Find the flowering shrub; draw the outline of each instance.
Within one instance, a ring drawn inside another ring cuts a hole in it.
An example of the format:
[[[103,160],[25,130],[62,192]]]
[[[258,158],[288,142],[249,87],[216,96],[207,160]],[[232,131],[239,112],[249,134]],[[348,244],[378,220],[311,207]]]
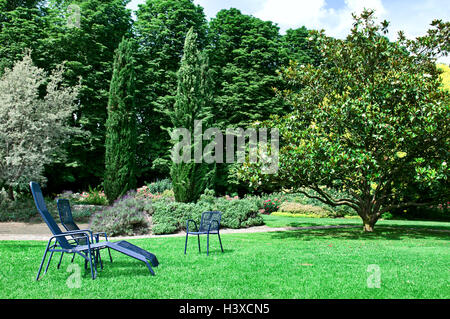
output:
[[[226,195],[223,197],[227,200],[238,200],[239,198],[239,196],[235,195],[237,196],[232,197],[228,195]]]
[[[264,201],[263,205],[264,213],[269,214],[278,210],[282,202],[281,199],[276,198],[274,199],[268,199]]]
[[[151,190],[152,189],[147,186],[142,186],[136,190],[136,195],[138,198],[151,200],[155,201],[163,199],[167,199],[172,200],[174,199],[174,194],[172,189],[167,189],[165,190],[161,193],[156,192],[156,193],[151,191]]]
[[[91,229],[96,232],[107,232],[110,236],[129,235],[136,235],[149,233],[150,225],[148,217],[148,212],[151,211],[151,201],[137,197],[134,192],[131,192],[114,202],[113,206],[107,208],[94,214],[91,223]]]
[[[72,203],[77,204],[100,205],[106,206],[108,202],[104,191],[96,189],[91,189],[89,186],[89,192],[84,191],[80,193],[74,193],[71,191],[63,191],[61,194],[57,195],[57,198],[64,198],[70,200]]]

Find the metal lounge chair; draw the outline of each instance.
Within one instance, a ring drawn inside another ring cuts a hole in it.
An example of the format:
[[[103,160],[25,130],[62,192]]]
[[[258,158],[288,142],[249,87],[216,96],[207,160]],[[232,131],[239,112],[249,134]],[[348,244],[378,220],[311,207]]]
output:
[[[67,231],[76,231],[81,229],[78,226],[74,221],[70,204],[69,200],[65,199],[57,199],[57,207],[61,223],[66,230]],[[107,242],[108,238],[106,232],[98,232],[93,234],[96,243],[98,243],[100,239],[100,235],[104,237]],[[71,236],[76,240],[78,244],[85,244],[85,238],[81,235],[76,234]],[[100,265],[103,270],[103,266],[100,254],[100,251],[98,251],[96,257],[96,262],[100,260]],[[108,251],[111,263],[112,262],[112,258],[109,246]],[[58,264],[58,269],[64,254],[62,252],[60,260]],[[73,254],[72,263],[73,261],[76,254]],[[85,266],[85,268],[87,264],[87,260]]]
[[[150,265],[150,262],[155,268],[159,264],[156,256],[126,241],[112,242],[107,241],[95,243],[92,230],[78,230],[63,232],[61,230],[47,209],[39,184],[35,182],[30,182],[30,186],[36,207],[41,216],[51,231],[53,235],[48,242],[37,275],[36,280],[38,280],[48,252],[51,253],[44,273],[44,275],[47,271],[54,252],[74,254],[82,256],[90,265],[91,275],[92,279],[95,279],[97,275],[96,264],[96,259],[92,256],[101,249],[109,248],[141,261],[145,263],[152,275],[154,275],[154,271]],[[79,241],[83,238],[83,242]]]
[[[209,234],[217,234],[218,236],[220,245],[222,252],[224,252],[219,232],[220,226],[221,215],[222,213],[218,211],[211,211],[202,213],[201,222],[198,228],[195,221],[191,219],[187,220],[186,234],[185,251],[184,253],[186,254],[188,238],[188,235],[197,235],[198,239],[198,244],[199,252],[201,252],[200,243],[200,235],[205,234],[207,235],[207,255],[209,255]],[[189,224],[190,222],[194,224],[196,231],[189,231]]]

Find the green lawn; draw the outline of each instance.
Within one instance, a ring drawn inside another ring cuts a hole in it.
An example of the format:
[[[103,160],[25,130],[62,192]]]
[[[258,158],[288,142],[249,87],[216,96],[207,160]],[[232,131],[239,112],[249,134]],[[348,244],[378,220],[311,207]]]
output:
[[[155,253],[160,261],[160,266],[155,268],[156,276],[150,276],[144,264],[113,251],[114,262],[105,261],[105,269],[100,271],[96,280],[91,280],[89,271],[85,271],[80,256],[75,263],[81,267],[81,288],[69,288],[67,282],[71,273],[67,271],[71,258],[66,257],[61,268],[56,270],[57,258],[53,260],[48,273],[38,282],[34,280],[46,243],[42,241],[0,241],[0,298],[256,298],[450,298],[449,278],[450,250],[449,232],[423,230],[419,227],[443,229],[450,227],[450,223],[407,222],[387,221],[380,223],[373,234],[363,234],[359,228],[306,230],[248,234],[222,234],[225,253],[220,252],[217,238],[212,237],[210,257],[198,253],[195,236],[190,239],[187,256],[183,255],[184,237],[170,237],[132,240],[132,242]],[[268,226],[277,226],[297,223],[301,226],[329,224],[333,222],[358,223],[358,220],[335,220],[265,216]],[[369,265],[376,265],[380,268],[381,288],[368,288],[367,279],[374,273],[368,270]],[[206,237],[201,242],[205,249]]]

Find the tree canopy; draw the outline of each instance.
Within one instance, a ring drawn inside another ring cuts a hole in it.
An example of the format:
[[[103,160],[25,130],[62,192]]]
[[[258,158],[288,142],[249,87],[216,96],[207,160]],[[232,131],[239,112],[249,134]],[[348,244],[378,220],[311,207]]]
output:
[[[0,186],[6,186],[9,191],[9,199],[14,199],[13,189],[19,191],[27,188],[30,181],[45,182],[44,169],[45,165],[53,162],[57,154],[62,152],[61,144],[78,131],[67,124],[77,106],[77,97],[80,86],[66,87],[62,85],[64,68],[60,65],[49,75],[43,69],[35,67],[28,52],[22,59],[14,64],[13,68],[6,70],[0,80]]]
[[[273,182],[292,188],[332,206],[347,206],[355,210],[363,220],[365,231],[372,231],[375,224],[382,214],[395,208],[411,205],[424,205],[418,197],[404,201],[403,195],[409,186],[417,183],[430,186],[436,183],[448,183],[449,134],[450,100],[449,92],[441,89],[440,73],[436,67],[435,58],[448,52],[444,50],[446,38],[439,35],[448,32],[449,24],[436,20],[427,36],[413,41],[407,40],[401,36],[397,42],[390,42],[385,36],[389,23],[375,24],[373,11],[364,11],[360,16],[356,16],[350,35],[344,40],[329,38],[320,33],[316,34],[322,54],[322,62],[319,66],[293,64],[282,72],[285,82],[302,84],[303,88],[297,91],[285,90],[284,95],[295,111],[262,124],[279,128],[281,144],[278,175],[262,175],[255,165],[247,164],[239,171],[238,176],[256,187]],[[329,189],[342,193],[339,197],[333,196]],[[440,196],[449,196],[441,191]]]

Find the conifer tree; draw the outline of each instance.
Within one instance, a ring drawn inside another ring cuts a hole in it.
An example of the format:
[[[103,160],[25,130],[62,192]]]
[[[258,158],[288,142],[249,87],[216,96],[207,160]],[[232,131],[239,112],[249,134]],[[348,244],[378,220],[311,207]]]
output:
[[[195,141],[194,134],[199,129],[195,127],[195,121],[202,121],[203,130],[207,127],[211,117],[211,110],[210,106],[211,100],[211,78],[206,55],[199,51],[197,45],[197,35],[192,27],[187,34],[184,47],[184,54],[181,61],[181,65],[177,75],[178,83],[177,88],[177,92],[173,109],[167,112],[172,124],[173,129],[182,128],[187,129],[190,133],[190,142],[191,154],[195,153],[194,149],[200,146],[202,150],[204,148]],[[171,175],[176,202],[191,202],[196,201],[203,192],[207,186],[213,171],[210,164],[204,163],[204,161],[197,163],[191,157],[191,161],[181,163],[173,162],[171,168]]]
[[[106,143],[104,189],[109,202],[113,201],[124,194],[135,186],[136,127],[135,95],[135,76],[134,72],[133,41],[124,38],[120,44],[116,52],[114,62],[114,69],[110,87],[108,107],[108,118],[106,124]]]

